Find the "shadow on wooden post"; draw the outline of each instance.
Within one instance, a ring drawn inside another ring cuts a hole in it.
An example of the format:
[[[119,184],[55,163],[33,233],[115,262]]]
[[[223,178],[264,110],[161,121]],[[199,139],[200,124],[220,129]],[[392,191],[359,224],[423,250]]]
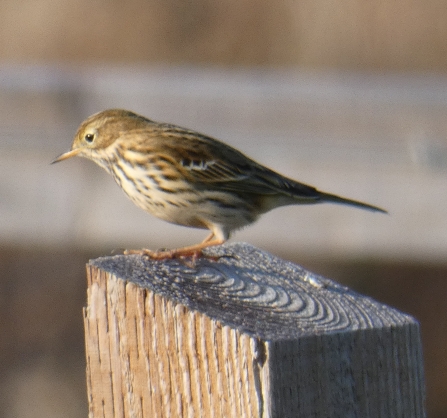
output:
[[[237,243],[209,249],[209,254],[221,256],[217,261],[201,257],[193,265],[182,260],[153,261],[137,256],[115,256],[92,260],[88,265],[88,304],[84,311],[87,361],[87,377],[90,417],[223,417],[227,418],[350,417],[424,417],[424,387],[421,344],[418,324],[413,318],[328,280],[246,244]]]

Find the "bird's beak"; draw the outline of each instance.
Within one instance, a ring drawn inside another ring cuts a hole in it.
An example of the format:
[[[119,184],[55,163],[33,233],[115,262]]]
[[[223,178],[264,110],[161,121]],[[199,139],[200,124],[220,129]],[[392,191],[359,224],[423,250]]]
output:
[[[50,163],[53,164],[62,161],[75,156],[78,155],[81,150],[81,148],[78,148],[71,150],[62,154],[59,156],[54,160]]]

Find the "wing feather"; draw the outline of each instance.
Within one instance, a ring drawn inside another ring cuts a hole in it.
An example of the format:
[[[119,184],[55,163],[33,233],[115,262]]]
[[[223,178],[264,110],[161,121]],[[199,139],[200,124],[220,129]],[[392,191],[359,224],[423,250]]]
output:
[[[208,136],[172,125],[161,125],[162,129],[156,136],[161,139],[160,144],[164,152],[168,154],[175,161],[177,168],[188,181],[194,183],[196,187],[206,189],[213,189],[217,191],[232,191],[238,193],[244,193],[268,195],[280,194],[309,199],[318,198],[319,192],[314,188],[287,178],[255,162],[237,150],[228,145]]]

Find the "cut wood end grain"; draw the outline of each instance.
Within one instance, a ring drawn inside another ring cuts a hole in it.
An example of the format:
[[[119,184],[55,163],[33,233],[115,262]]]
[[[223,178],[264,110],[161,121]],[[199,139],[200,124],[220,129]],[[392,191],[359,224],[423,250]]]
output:
[[[219,259],[201,258],[193,262],[186,260],[175,260],[154,261],[138,255],[127,256],[121,255],[91,260],[90,265],[152,291],[168,299],[205,314],[209,317],[256,337],[270,340],[281,339],[292,339],[309,335],[410,324],[416,322],[412,317],[355,292],[333,281],[316,275],[299,266],[281,259],[243,243],[235,243],[208,249],[206,253]]]

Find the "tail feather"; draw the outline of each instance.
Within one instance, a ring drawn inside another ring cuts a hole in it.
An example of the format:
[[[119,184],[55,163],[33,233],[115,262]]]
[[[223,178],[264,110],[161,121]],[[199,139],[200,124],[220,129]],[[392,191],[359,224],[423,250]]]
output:
[[[376,212],[387,213],[387,211],[379,207],[362,202],[350,199],[345,198],[335,195],[327,193],[320,192],[319,200],[323,202],[329,202],[348,205],[364,209]]]

